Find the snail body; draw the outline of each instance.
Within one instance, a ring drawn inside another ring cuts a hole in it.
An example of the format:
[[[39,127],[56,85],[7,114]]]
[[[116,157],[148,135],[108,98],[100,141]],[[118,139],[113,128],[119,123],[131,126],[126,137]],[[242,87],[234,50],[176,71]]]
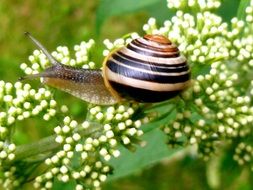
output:
[[[102,70],[86,69],[79,69],[59,63],[37,40],[27,33],[27,35],[43,52],[53,65],[41,73],[33,75],[29,75],[24,78],[31,78],[42,77],[45,84],[52,86],[67,92],[75,96],[91,103],[105,105],[114,104],[123,100],[133,100],[139,102],[160,102],[171,98],[177,95],[189,85],[190,79],[190,70],[184,57],[180,53],[177,47],[173,44],[165,37],[161,35],[146,35],[142,38],[135,39],[126,46],[119,49],[113,52],[106,57],[104,61]]]

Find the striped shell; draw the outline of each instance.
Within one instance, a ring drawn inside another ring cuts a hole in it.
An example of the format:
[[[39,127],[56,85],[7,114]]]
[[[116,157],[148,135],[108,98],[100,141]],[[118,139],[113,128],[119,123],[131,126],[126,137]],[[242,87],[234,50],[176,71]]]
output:
[[[146,35],[142,38],[139,38],[132,41],[127,46],[117,50],[108,56],[104,62],[103,72],[105,84],[111,93],[118,99],[122,98],[127,99],[132,99],[139,102],[160,102],[171,98],[177,95],[189,85],[190,77],[190,70],[185,59],[179,52],[178,48],[167,38],[161,35]]]

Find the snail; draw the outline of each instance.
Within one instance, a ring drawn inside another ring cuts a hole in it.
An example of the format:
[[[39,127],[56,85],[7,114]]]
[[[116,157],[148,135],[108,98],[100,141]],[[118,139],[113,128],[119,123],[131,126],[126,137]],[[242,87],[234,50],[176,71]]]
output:
[[[22,78],[37,78],[42,77],[45,84],[62,90],[90,103],[102,105],[108,105],[117,103],[124,100],[132,100],[138,102],[160,102],[174,97],[189,86],[190,80],[190,70],[185,57],[181,55],[177,47],[167,38],[161,35],[146,35],[140,38],[132,40],[129,44],[109,54],[105,59],[103,63],[103,69],[83,69],[64,65],[59,62],[48,52],[44,46],[29,33],[25,33],[33,42],[46,56],[49,60],[52,66],[37,74],[28,75]]]

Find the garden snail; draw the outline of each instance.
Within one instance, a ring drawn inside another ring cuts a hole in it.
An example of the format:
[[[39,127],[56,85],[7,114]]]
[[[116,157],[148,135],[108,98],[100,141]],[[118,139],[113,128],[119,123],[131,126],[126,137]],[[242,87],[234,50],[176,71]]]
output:
[[[184,57],[180,53],[177,47],[168,39],[161,35],[145,35],[144,37],[133,40],[126,46],[115,51],[105,58],[102,71],[93,69],[79,69],[61,64],[33,37],[28,33],[25,34],[39,47],[53,65],[41,73],[27,76],[23,78],[33,78],[42,77],[45,84],[58,88],[88,102],[96,104],[105,105],[114,104],[122,100],[133,100],[139,102],[160,102],[171,98],[177,95],[189,85],[190,79],[190,70]]]

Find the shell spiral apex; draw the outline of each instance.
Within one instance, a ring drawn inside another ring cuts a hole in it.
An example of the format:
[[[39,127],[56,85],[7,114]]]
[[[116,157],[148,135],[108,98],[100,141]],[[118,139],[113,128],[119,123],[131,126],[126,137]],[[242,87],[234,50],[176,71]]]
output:
[[[167,38],[161,35],[146,35],[142,38],[139,38],[132,41],[126,46],[112,53],[105,59],[103,69],[105,84],[114,96],[117,98],[133,99],[139,102],[160,102],[171,98],[177,95],[189,85],[190,79],[190,71],[186,59],[180,53],[177,47]]]

